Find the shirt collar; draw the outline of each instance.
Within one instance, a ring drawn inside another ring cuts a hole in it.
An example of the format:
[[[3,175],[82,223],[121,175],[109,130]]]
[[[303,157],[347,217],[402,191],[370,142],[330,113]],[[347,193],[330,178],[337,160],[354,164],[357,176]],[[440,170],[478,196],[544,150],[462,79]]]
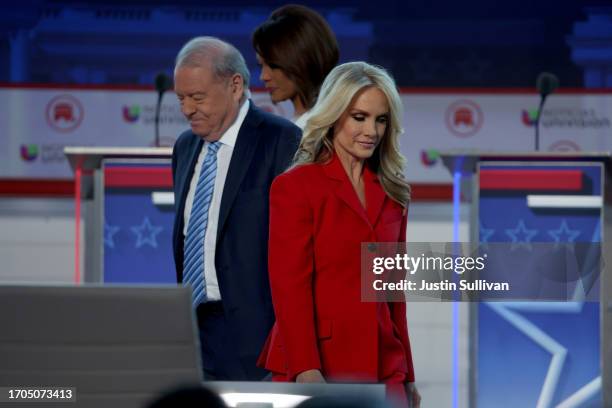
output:
[[[250,105],[250,100],[246,99],[242,104],[239,110],[238,114],[236,118],[232,124],[223,134],[219,141],[221,144],[229,146],[233,148],[235,146],[238,134],[244,120],[248,112]]]

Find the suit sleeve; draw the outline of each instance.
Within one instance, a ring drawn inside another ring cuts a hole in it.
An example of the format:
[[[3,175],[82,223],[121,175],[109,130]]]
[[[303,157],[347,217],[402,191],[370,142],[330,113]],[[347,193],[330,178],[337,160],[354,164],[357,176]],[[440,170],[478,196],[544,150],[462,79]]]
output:
[[[407,324],[406,311],[406,302],[389,302],[388,304],[393,322],[398,330],[401,342],[404,348],[406,356],[408,373],[407,374],[407,382],[414,382],[415,378],[413,362]],[[406,242],[407,212],[403,217],[398,242]]]
[[[298,127],[292,125],[285,128],[283,132],[280,136],[277,145],[275,168],[275,175],[278,175],[284,172],[291,164],[298,147],[301,140],[302,132]]]
[[[269,273],[274,307],[282,343],[284,344],[287,361],[287,376],[289,381],[294,381],[297,374],[310,369],[321,369],[315,326],[313,292],[314,255],[313,250],[313,214],[303,190],[294,173],[286,173],[276,178],[271,188],[270,199]]]
[[[177,189],[177,172],[180,137],[174,145],[172,153],[172,175],[174,199],[175,203],[175,218],[173,224],[173,237],[172,241],[173,249],[173,259],[174,259],[177,283],[182,283],[182,272],[181,267],[182,261],[180,253],[182,250],[180,243],[178,240],[181,235],[179,228],[180,223],[178,218],[183,215],[176,213],[176,209],[178,208],[179,196]]]
[[[172,169],[173,187],[176,183],[176,178],[177,158],[177,145],[175,144],[173,148],[172,155]]]

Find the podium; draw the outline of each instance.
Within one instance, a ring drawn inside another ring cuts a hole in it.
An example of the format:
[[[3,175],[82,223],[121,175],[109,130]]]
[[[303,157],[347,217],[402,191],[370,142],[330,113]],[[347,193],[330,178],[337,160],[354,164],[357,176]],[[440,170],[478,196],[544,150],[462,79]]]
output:
[[[583,242],[597,243],[603,263],[599,278],[599,302],[583,302],[579,297],[567,302],[508,302],[474,303],[470,305],[469,327],[470,351],[469,406],[480,407],[493,406],[501,398],[511,406],[612,406],[612,270],[612,170],[610,153],[561,152],[557,153],[448,151],[440,153],[444,164],[454,177],[454,207],[458,209],[461,201],[470,203],[470,241],[477,243],[509,242],[516,245],[543,242],[565,245]]]
[[[174,217],[173,204],[171,158],[172,148],[70,147],[66,147],[64,151],[75,174],[75,217],[77,238],[80,236],[80,219],[84,220],[84,243],[81,249],[77,239],[75,274],[75,281],[113,283],[176,283],[172,249],[172,229]],[[79,259],[83,259],[84,270],[81,278]]]

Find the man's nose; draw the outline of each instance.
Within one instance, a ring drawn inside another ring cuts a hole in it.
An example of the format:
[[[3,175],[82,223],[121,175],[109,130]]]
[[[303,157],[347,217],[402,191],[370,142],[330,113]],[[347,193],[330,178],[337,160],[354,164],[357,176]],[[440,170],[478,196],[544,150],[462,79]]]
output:
[[[187,117],[191,116],[195,111],[195,105],[192,101],[187,98],[183,101],[183,103],[181,107],[182,113]]]

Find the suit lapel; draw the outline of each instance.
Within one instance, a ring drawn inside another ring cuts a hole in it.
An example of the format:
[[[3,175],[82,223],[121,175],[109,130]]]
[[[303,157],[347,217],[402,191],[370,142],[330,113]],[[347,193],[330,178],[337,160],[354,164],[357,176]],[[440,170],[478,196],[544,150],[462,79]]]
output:
[[[324,168],[326,175],[330,178],[335,180],[338,184],[335,194],[368,225],[372,225],[369,220],[365,210],[361,204],[357,195],[338,157],[334,154],[332,160]]]
[[[258,111],[254,106],[252,102],[250,102],[249,110],[240,128],[232,155],[223,191],[220,209],[217,232],[217,241],[222,231],[243,179],[252,161],[259,137],[257,129],[262,119]]]
[[[195,147],[190,149],[189,150],[188,159],[189,161],[188,170],[183,180],[182,187],[180,194],[180,206],[177,210],[177,213],[182,221],[181,224],[184,223],[184,218],[183,214],[187,197],[197,160],[203,146],[203,140],[195,134],[193,134]],[[183,225],[181,225],[181,233],[182,231]]]
[[[364,170],[364,176],[367,210],[367,215],[371,225],[375,226],[382,210],[386,195],[376,174],[367,167]]]

